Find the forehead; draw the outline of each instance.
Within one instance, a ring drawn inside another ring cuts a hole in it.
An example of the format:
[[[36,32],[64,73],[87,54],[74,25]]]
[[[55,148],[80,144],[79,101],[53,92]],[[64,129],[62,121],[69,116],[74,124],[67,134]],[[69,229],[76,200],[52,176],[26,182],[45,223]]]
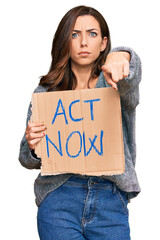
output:
[[[85,15],[83,16],[79,16],[76,20],[74,27],[75,30],[86,29],[92,29],[96,28],[96,29],[100,30],[100,27],[99,23],[93,16],[89,15]]]

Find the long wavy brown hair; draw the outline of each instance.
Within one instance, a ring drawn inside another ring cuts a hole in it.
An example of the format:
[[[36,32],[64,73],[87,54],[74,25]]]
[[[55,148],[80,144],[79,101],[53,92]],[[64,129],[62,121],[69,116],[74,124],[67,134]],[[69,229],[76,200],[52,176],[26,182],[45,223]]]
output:
[[[101,68],[105,61],[108,53],[109,53],[111,46],[110,34],[108,26],[105,20],[101,14],[95,9],[91,7],[83,6],[78,6],[73,8],[67,12],[60,22],[57,29],[53,39],[52,48],[51,53],[52,59],[49,71],[46,75],[42,76],[41,77],[39,85],[47,87],[49,89],[46,91],[50,91],[57,90],[55,91],[64,90],[70,90],[75,89],[77,84],[77,80],[75,75],[71,69],[70,48],[71,44],[72,34],[77,17],[85,15],[90,15],[94,17],[99,23],[101,31],[102,39],[107,36],[107,45],[104,51],[100,53],[99,57],[95,61],[91,73],[91,75],[88,81],[88,88],[89,86],[89,81],[94,78],[98,77],[101,71]]]

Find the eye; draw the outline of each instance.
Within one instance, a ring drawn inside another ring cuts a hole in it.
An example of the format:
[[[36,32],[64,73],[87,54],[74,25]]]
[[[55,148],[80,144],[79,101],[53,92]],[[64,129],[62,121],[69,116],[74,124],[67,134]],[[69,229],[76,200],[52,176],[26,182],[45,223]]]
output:
[[[97,33],[95,32],[90,32],[90,36],[92,37],[96,37],[97,35]]]
[[[72,38],[77,38],[78,37],[78,33],[73,33],[72,36]]]

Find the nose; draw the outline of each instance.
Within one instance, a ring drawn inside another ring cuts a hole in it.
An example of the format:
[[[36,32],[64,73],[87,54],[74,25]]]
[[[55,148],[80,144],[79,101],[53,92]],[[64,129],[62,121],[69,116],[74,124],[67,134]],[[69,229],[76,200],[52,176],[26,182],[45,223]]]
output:
[[[85,33],[84,32],[81,36],[81,44],[82,48],[83,46],[87,46],[87,37]]]

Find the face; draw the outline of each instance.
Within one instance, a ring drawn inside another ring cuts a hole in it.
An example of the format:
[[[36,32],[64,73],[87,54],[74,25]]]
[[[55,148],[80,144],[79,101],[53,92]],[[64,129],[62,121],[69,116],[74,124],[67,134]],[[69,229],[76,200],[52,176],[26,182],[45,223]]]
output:
[[[74,66],[92,66],[94,62],[98,57],[100,54],[100,52],[105,50],[107,43],[107,36],[102,39],[100,26],[98,21],[92,16],[88,15],[84,15],[86,16],[79,16],[76,21],[72,35],[71,48],[71,65]]]

